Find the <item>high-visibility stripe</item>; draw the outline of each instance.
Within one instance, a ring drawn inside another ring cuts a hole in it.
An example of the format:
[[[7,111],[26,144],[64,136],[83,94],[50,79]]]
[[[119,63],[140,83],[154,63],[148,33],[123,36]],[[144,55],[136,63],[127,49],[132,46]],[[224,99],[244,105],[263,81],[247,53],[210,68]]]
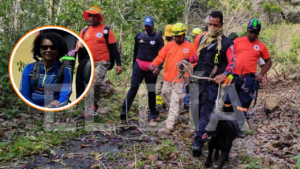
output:
[[[237,106],[237,109],[241,111],[247,112],[248,109],[246,108],[242,108],[244,107]]]
[[[231,107],[233,105],[231,104],[224,104],[226,103],[222,104],[226,107]]]

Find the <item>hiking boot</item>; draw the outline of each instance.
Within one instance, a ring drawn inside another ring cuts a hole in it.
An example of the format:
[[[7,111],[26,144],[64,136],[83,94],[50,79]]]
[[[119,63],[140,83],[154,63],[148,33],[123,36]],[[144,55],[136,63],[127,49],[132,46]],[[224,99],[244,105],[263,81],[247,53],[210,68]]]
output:
[[[247,112],[244,112],[245,119],[249,120],[250,118],[250,117]]]
[[[156,119],[150,119],[148,125],[149,127],[153,127],[157,126],[157,122]]]
[[[75,121],[82,120],[80,119],[85,119],[85,117],[89,114],[85,113],[84,114],[76,118]]]
[[[121,121],[123,121],[124,120],[125,122],[126,118],[126,114],[124,113],[123,112],[120,116]]]
[[[200,146],[194,146],[192,151],[193,155],[193,157],[200,157],[202,154],[202,147]]]
[[[162,108],[159,110],[162,112],[166,112],[167,110],[166,106],[163,102]]]
[[[240,131],[239,129],[237,137],[240,138],[244,138],[245,136],[245,135],[244,131]]]
[[[186,112],[189,112],[189,106],[188,105],[184,105],[184,106],[183,110]]]
[[[160,111],[160,108],[156,108],[155,113],[157,115],[159,115]]]
[[[89,108],[88,108],[86,113],[89,114],[94,115],[98,113],[99,111],[99,106],[98,105],[94,105],[92,106]]]
[[[175,125],[166,123],[166,129],[170,131],[170,132],[174,131],[174,126]]]

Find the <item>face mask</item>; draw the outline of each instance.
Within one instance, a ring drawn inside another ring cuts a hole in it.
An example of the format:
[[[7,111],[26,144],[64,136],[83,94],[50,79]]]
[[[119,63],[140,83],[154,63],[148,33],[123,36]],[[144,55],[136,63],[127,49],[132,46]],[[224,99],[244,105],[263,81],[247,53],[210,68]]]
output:
[[[216,29],[209,28],[208,31],[208,33],[210,37],[215,37],[220,36],[224,33],[223,32],[222,28],[214,28]]]

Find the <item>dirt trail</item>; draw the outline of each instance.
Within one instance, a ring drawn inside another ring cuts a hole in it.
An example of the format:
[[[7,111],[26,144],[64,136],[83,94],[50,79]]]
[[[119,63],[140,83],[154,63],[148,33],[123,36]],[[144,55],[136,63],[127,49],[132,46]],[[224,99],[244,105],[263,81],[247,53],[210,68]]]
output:
[[[51,148],[55,153],[51,154],[47,153],[33,156],[35,157],[24,158],[20,161],[13,161],[10,166],[18,166],[28,168],[34,168],[38,167],[47,168],[60,168],[64,167],[75,168],[98,168],[95,166],[106,166],[106,168],[127,168],[134,167],[134,161],[137,160],[137,168],[202,168],[208,153],[207,146],[204,147],[203,156],[200,158],[193,158],[191,153],[194,134],[192,125],[188,123],[189,114],[182,114],[174,132],[169,134],[158,135],[156,128],[149,131],[145,125],[145,121],[147,117],[147,112],[143,111],[130,118],[128,122],[130,126],[125,127],[118,124],[111,130],[90,133],[74,140],[70,140],[58,147]],[[234,142],[230,155],[229,162],[225,164],[224,168],[228,169],[251,168],[273,168],[288,169],[296,167],[296,161],[291,159],[300,153],[300,108],[300,95],[298,91],[300,88],[300,78],[296,77],[282,82],[270,80],[270,84],[267,89],[259,90],[258,100],[256,106],[250,109],[249,113],[251,118],[248,122],[250,129],[246,131],[249,135],[242,139],[237,138]],[[265,98],[271,97],[279,102],[277,110],[267,116],[264,110]],[[161,113],[161,121],[166,120],[167,113]],[[217,165],[217,161],[213,164]]]

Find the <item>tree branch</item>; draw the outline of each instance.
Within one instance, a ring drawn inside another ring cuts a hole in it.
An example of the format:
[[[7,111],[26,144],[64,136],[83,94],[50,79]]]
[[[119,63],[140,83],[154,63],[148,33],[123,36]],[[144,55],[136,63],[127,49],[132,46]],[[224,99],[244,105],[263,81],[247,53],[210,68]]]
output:
[[[226,32],[227,32],[229,27],[233,20],[235,16],[235,15],[237,12],[239,8],[242,4],[244,1],[245,0],[242,0],[239,4],[234,13],[231,19],[226,28]]]

